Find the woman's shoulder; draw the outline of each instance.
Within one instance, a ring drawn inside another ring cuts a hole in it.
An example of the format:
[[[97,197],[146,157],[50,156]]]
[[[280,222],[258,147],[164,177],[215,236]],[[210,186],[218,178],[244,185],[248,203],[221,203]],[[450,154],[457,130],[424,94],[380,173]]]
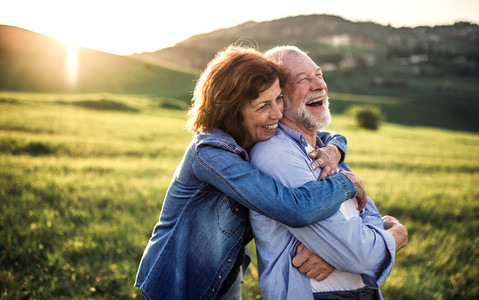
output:
[[[204,131],[196,134],[195,138],[197,147],[198,149],[211,147],[215,148],[219,148],[238,154],[245,152],[245,150],[239,146],[232,136],[219,129],[212,129],[214,130]]]

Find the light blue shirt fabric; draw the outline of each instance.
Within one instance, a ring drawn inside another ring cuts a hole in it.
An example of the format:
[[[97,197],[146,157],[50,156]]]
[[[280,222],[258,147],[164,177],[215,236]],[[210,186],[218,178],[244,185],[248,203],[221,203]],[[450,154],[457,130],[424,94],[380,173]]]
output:
[[[373,288],[378,288],[385,280],[393,267],[395,256],[395,241],[391,234],[385,231],[383,222],[372,200],[368,198],[368,203],[359,216],[347,220],[343,214],[339,211],[329,218],[307,227],[295,228],[288,227],[263,215],[250,211],[250,221],[252,225],[258,256],[258,266],[260,274],[259,283],[263,299],[313,299],[311,285],[309,279],[293,266],[291,261],[295,254],[298,240],[311,250],[316,253],[338,270],[352,273],[361,274],[364,284]],[[303,135],[281,124],[277,135],[269,140],[256,144],[251,153],[251,164],[287,186],[294,187],[319,178],[320,170],[313,171],[310,165],[312,161],[306,154],[307,141]],[[341,163],[338,168],[351,171],[345,163]],[[324,147],[318,135],[316,146]]]

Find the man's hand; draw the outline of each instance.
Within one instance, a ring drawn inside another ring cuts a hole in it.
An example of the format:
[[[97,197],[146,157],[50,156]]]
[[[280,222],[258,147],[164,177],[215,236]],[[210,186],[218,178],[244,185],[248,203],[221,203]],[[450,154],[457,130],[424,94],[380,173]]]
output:
[[[337,173],[337,167],[339,162],[341,158],[341,154],[338,148],[334,145],[328,145],[327,147],[319,148],[314,150],[307,155],[311,158],[316,160],[311,164],[313,170],[319,168],[323,168],[319,178],[320,179],[333,175]]]
[[[392,234],[396,242],[396,252],[400,250],[402,248],[407,245],[408,241],[408,233],[407,228],[398,221],[395,217],[389,216],[384,216],[383,218],[386,228],[387,231]]]
[[[301,273],[306,275],[309,278],[313,278],[318,281],[321,281],[327,278],[335,269],[320,257],[311,251],[302,244],[299,244],[296,250],[296,254],[292,261],[293,266],[299,269]]]
[[[358,210],[361,211],[365,206],[367,202],[367,195],[364,187],[360,178],[355,175],[354,173],[342,170],[340,170],[340,172],[346,175],[355,185],[357,189],[357,193],[356,196],[358,203]]]

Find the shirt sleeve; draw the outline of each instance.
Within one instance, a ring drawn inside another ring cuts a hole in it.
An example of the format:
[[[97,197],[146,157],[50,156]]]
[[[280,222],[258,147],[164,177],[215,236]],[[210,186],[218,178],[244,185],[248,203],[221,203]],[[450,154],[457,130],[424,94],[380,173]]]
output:
[[[377,288],[385,281],[393,266],[395,258],[395,241],[391,234],[385,230],[373,202],[369,199],[367,204],[360,216],[346,220],[340,212],[325,220],[309,226],[301,228],[295,228],[287,227],[290,232],[309,249],[324,259],[334,267],[339,270],[354,273],[361,274],[365,283],[371,287]]]

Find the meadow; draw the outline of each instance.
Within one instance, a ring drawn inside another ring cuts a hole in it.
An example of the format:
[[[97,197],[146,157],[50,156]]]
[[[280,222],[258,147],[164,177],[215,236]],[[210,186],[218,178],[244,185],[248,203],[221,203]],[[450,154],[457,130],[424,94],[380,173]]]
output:
[[[142,298],[140,290],[133,287],[138,264],[153,227],[158,219],[164,196],[172,175],[192,135],[183,129],[186,118],[185,108],[170,99],[112,94],[39,94],[2,92],[0,99],[0,299],[127,299]],[[362,180],[370,197],[374,199],[381,213],[396,216],[409,229],[409,244],[398,253],[394,269],[382,288],[385,299],[477,299],[479,295],[479,133],[383,123],[377,132],[355,128],[353,120],[344,115],[334,114],[332,124],[327,130],[343,133],[348,139],[347,161]],[[254,263],[248,270],[243,294],[245,299],[261,299],[257,282],[257,269]],[[251,252],[255,258],[254,243],[249,244]]]

